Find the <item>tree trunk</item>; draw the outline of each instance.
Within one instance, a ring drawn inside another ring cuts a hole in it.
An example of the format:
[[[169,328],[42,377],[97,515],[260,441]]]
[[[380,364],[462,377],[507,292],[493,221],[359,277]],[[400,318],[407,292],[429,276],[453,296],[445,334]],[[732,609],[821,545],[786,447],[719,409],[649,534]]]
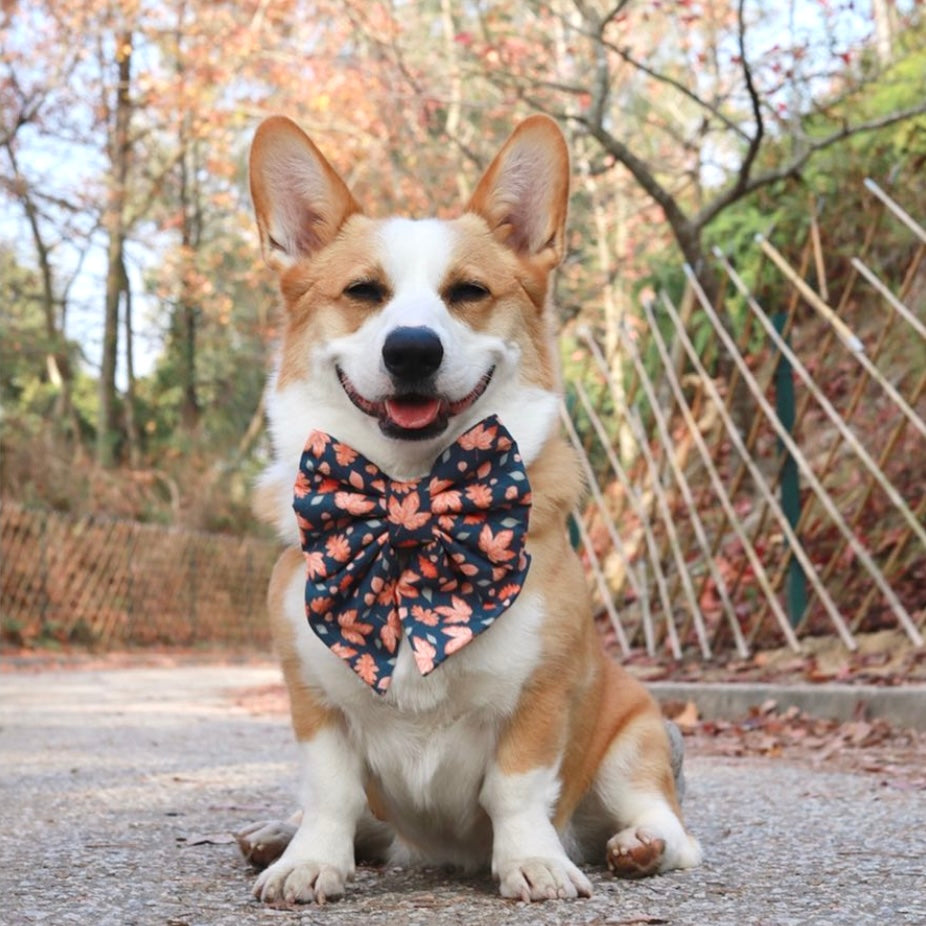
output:
[[[119,431],[116,416],[117,397],[116,388],[116,372],[120,297],[125,285],[124,264],[126,185],[130,153],[129,126],[131,114],[130,84],[131,78],[132,34],[127,29],[118,33],[116,40],[116,55],[118,79],[115,98],[115,109],[111,124],[112,133],[109,144],[111,179],[108,203],[104,218],[104,225],[108,238],[106,288],[104,308],[104,329],[99,387],[99,400],[97,446],[97,460],[102,467],[115,466]]]
[[[194,259],[201,240],[202,219],[197,174],[197,144],[191,125],[192,115],[188,110],[181,115],[179,124],[181,235],[182,268],[178,303],[174,312],[173,325],[174,349],[177,353],[179,381],[181,389],[180,420],[182,429],[190,435],[199,424],[201,410],[197,392],[196,355],[198,300],[193,284]],[[181,94],[185,85],[185,61],[182,47],[186,4],[179,5],[176,35],[176,70]]]
[[[196,330],[197,326],[196,309],[188,295],[184,292],[177,310],[176,328],[178,349],[180,353],[179,362],[179,374],[182,391],[181,396],[180,419],[182,428],[189,433],[195,430],[199,422],[200,410],[196,385]]]
[[[26,216],[31,232],[42,283],[41,301],[49,350],[46,356],[46,369],[49,380],[59,391],[55,404],[54,419],[77,445],[81,436],[76,412],[72,400],[72,375],[63,324],[64,310],[58,311],[56,289],[49,249],[41,228],[38,210],[30,192],[26,179],[22,176],[12,143],[8,140],[4,147],[7,153],[17,186],[16,191]]]
[[[122,257],[122,242],[118,232],[110,227],[110,238],[107,254],[108,265],[104,309],[104,329],[99,384],[99,400],[97,438],[97,462],[104,467],[113,467],[116,462],[116,452],[119,434],[116,419],[117,402],[115,377],[118,346],[118,329],[119,305],[122,286],[118,267]]]
[[[124,309],[124,328],[126,371],[125,412],[124,416],[130,466],[135,470],[140,466],[141,456],[141,448],[136,416],[135,387],[132,310],[132,293],[123,261],[122,269],[123,285],[122,290]]]

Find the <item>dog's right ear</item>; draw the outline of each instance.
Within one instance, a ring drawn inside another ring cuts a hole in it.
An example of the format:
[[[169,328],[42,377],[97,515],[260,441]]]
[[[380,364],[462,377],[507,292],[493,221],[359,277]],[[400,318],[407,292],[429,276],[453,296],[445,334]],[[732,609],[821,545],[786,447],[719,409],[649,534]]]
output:
[[[341,178],[305,133],[291,120],[282,116],[272,116],[260,124],[251,147],[249,171],[251,194],[255,209],[264,259],[275,271],[282,272],[301,259],[311,255],[331,241],[348,217],[361,210]]]
[[[485,173],[472,196],[466,210],[483,216],[495,238],[547,273],[562,260],[565,250],[565,227],[569,195],[569,155],[564,137],[556,122],[548,116],[537,114],[525,120],[517,127]]]

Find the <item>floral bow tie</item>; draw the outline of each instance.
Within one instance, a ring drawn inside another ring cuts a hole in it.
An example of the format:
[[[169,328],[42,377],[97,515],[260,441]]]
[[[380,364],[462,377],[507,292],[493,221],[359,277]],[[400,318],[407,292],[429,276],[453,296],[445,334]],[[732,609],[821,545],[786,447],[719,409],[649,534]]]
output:
[[[373,689],[383,694],[389,687],[403,630],[422,676],[485,630],[516,600],[531,560],[524,549],[530,506],[530,486],[516,443],[494,415],[468,430],[438,458],[430,474],[419,481],[391,481],[373,462],[319,430],[310,435],[301,458],[294,503],[307,568],[306,613],[313,631]]]

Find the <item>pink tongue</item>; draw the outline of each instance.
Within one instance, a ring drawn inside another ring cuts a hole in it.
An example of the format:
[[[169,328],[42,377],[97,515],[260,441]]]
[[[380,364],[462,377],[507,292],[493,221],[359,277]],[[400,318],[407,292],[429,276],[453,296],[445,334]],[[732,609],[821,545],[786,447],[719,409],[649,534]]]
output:
[[[440,399],[434,398],[392,398],[384,400],[387,413],[392,421],[401,427],[408,429],[419,429],[429,426],[438,416],[441,405]]]

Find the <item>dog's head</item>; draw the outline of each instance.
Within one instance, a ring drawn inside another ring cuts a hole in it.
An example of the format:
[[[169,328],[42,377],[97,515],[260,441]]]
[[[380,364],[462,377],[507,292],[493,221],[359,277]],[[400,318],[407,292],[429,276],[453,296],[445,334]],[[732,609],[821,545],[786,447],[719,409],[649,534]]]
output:
[[[568,155],[562,135],[553,120],[537,115],[520,124],[487,170],[461,217],[453,220],[372,219],[365,216],[349,189],[310,139],[289,118],[272,117],[259,126],[251,151],[250,180],[264,258],[278,274],[287,317],[277,369],[268,396],[269,416],[278,459],[291,481],[305,437],[318,427],[355,448],[396,478],[413,478],[427,473],[439,453],[467,428],[491,413],[499,414],[530,461],[550,433],[556,421],[556,372],[549,336],[549,276],[563,256],[569,173]]]

